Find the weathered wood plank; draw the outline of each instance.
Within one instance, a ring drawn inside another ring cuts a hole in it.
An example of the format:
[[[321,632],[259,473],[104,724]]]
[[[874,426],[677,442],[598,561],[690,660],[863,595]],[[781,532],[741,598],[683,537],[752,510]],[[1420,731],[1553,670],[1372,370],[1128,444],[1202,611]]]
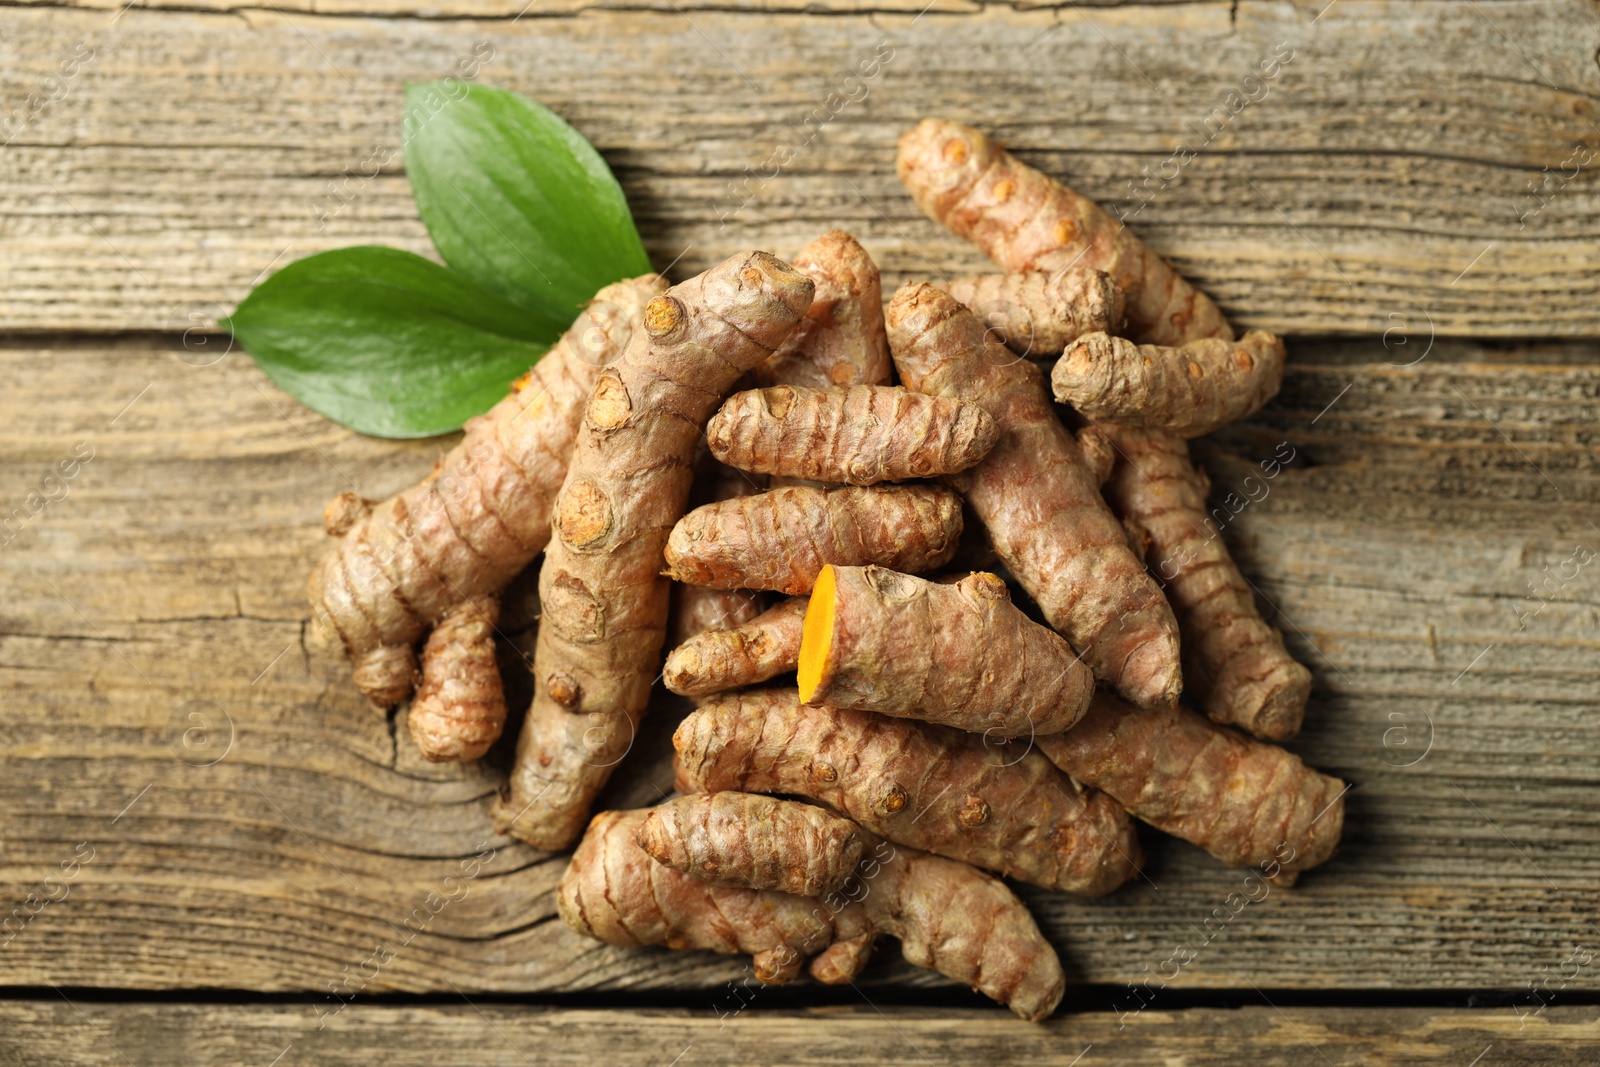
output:
[[[366,709],[339,660],[305,647],[304,578],[321,547],[319,509],[343,488],[381,497],[422,476],[442,442],[376,442],[333,427],[276,390],[240,352],[221,358],[162,338],[0,346],[0,452],[8,473],[1,520],[64,458],[94,452],[0,553],[0,901],[29,910],[28,895],[66,896],[0,935],[0,984],[164,988],[216,987],[305,992],[331,1011],[329,993],[711,988],[738,974],[738,963],[701,955],[613,950],[581,941],[554,918],[551,892],[564,861],[490,836],[486,809],[507,757],[504,744],[484,769],[422,764],[403,727]],[[1172,984],[1216,988],[1527,988],[1596,942],[1600,750],[1592,724],[1600,611],[1596,566],[1565,564],[1569,577],[1522,601],[1581,546],[1600,551],[1595,405],[1600,369],[1592,345],[1503,348],[1440,342],[1412,367],[1376,340],[1297,346],[1281,399],[1209,446],[1218,505],[1232,492],[1257,495],[1224,532],[1317,676],[1308,729],[1295,748],[1352,782],[1344,852],[1328,867],[1219,924],[1215,916],[1240,878],[1191,848],[1148,833],[1151,878],[1093,903],[1028,892],[1076,984],[1145,980],[1185,944],[1197,953]],[[611,803],[652,803],[671,782],[659,761],[674,714],[662,706]],[[508,678],[525,685],[511,646],[530,647],[531,604],[506,617]],[[1297,458],[1262,491],[1244,478],[1286,441]],[[899,964],[873,970],[871,985],[934,981]],[[1131,1006],[1129,995],[1097,995],[1092,1007]],[[494,854],[456,881],[485,841]],[[1568,988],[1600,988],[1588,965]]]
[[[426,19],[317,16],[246,7],[228,15],[162,10],[0,9],[0,101],[24,110],[0,158],[0,322],[12,329],[177,329],[216,321],[263,272],[314,251],[366,241],[428,251],[399,161],[402,83],[449,74],[484,41],[493,49],[476,76],[544,99],[591,137],[618,169],[655,260],[690,273],[744,245],[788,251],[836,224],[866,239],[895,279],[974,267],[974,251],[918,215],[893,176],[893,140],[918,117],[936,112],[980,123],[1090,195],[1137,213],[1132,223],[1246,324],[1304,333],[1382,332],[1402,321],[1446,335],[1599,335],[1595,168],[1573,160],[1600,147],[1593,106],[1600,93],[1600,11],[1576,0],[1480,5],[1446,3],[1294,5],[1244,1],[1098,10],[977,8],[807,14],[771,10],[617,11],[557,7],[524,17],[453,19],[464,7],[428,5]],[[770,182],[759,177],[779,143],[810,141]],[[808,119],[834,92],[855,96],[828,122]],[[1260,85],[1244,78],[1287,48],[1294,55]],[[49,81],[82,43],[92,51],[59,86]],[[352,12],[423,11],[353,0]],[[54,99],[35,114],[25,101],[42,86]],[[1227,94],[1243,91],[1258,98],[1232,115]],[[1185,144],[1198,152],[1185,166],[1165,162]],[[875,76],[846,83],[865,61]]]
[[[1244,1009],[1146,1013],[1119,1030],[1116,1017],[1095,1013],[1064,1016],[1042,1025],[1027,1025],[997,1011],[840,1008],[800,1012],[751,1010],[722,1021],[710,1010],[571,1010],[489,1005],[354,1007],[320,1031],[314,1014],[296,1005],[251,1006],[96,1003],[61,999],[0,1003],[9,1063],[70,1062],[83,1065],[186,1064],[418,1064],[457,1062],[515,1067],[579,1064],[811,1065],[1026,1063],[1062,1067],[1074,1064],[1275,1065],[1317,1062],[1336,1067],[1460,1067],[1479,1062],[1507,1067],[1558,1067],[1591,1063],[1600,1041],[1600,1010],[1557,1007],[1524,1022],[1509,1010],[1283,1008],[1258,1003]]]

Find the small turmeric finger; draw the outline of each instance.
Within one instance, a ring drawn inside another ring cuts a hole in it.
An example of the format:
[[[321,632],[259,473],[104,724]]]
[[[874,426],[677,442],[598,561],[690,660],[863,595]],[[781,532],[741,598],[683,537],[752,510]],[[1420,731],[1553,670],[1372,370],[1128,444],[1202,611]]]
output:
[[[1070,728],[1086,712],[1093,689],[1093,677],[1062,636],[1032,620],[1012,604],[1005,582],[991,573],[975,572],[952,584],[941,584],[877,567],[829,567],[822,569],[809,601],[798,665],[799,694],[803,703],[878,712],[1003,737],[1055,733]]]
[[[1284,740],[1298,733],[1312,686],[1311,672],[1288,653],[1280,632],[1260,617],[1252,585],[1239,573],[1221,537],[1207,524],[1206,497],[1209,486],[1205,475],[1190,463],[1186,442],[1159,431],[1103,424],[1101,431],[1110,435],[1122,455],[1104,489],[1109,503],[1139,538],[1149,569],[1163,584],[1180,626],[1185,680],[1189,695],[1213,721],[1242,729],[1261,739]]]
[[[430,761],[471,760],[481,757],[501,734],[506,716],[506,705],[494,647],[494,635],[500,607],[497,597],[485,596],[466,601],[445,615],[429,636],[421,657],[421,683],[408,714],[409,730],[422,755]]]
[[[825,984],[840,985],[852,982],[865,968],[870,959],[876,938],[876,931],[869,929],[865,932],[848,937],[836,937],[835,941],[811,960],[808,969],[813,978]],[[861,909],[857,907],[848,911],[859,915]],[[861,925],[867,925],[863,916]]]
[[[953,558],[962,532],[961,498],[951,490],[929,485],[841,487],[837,489],[785,487],[759,495],[706,505],[685,515],[672,529],[666,547],[667,576],[678,581],[718,588],[767,589],[793,595],[808,593],[824,564],[863,565],[871,563],[910,573],[934,570]]]
[[[892,377],[883,319],[880,274],[871,257],[850,234],[836,229],[811,242],[793,258],[792,265],[816,284],[810,307],[796,328],[771,357],[753,371],[753,377],[762,386],[787,385],[821,388],[830,386],[887,385]]]
[[[1065,270],[960,276],[937,286],[970,308],[1014,353],[1036,359],[1058,356],[1071,342],[1084,335],[1099,332],[1117,333],[1124,326],[1124,296],[1108,273],[1085,267],[1072,267]]]
[[[744,624],[732,628],[705,630],[682,643],[668,655],[662,677],[669,691],[693,698],[756,684],[798,668],[807,597],[794,597],[786,600]],[[703,587],[685,586],[689,590]]]
[[[829,483],[860,486],[933,477],[965,470],[980,461],[994,445],[1000,431],[992,418],[978,406],[888,386],[858,386],[820,390],[783,386],[734,394],[708,423],[707,436],[713,454],[724,463],[743,470]]]
[[[1097,694],[1086,717],[1070,732],[1036,739],[1039,749],[1072,778],[1111,794],[1133,815],[1155,827],[1196,844],[1231,866],[1260,866],[1269,878],[1298,874],[1332,857],[1342,831],[1344,782],[1307,767],[1296,755],[1274,745],[1247,739],[1186,708],[1134,709],[1109,694]]]
[[[652,809],[638,831],[639,844],[658,862],[716,885],[739,886],[810,896],[838,891],[862,859],[863,841],[854,823],[811,805],[743,792],[725,791],[674,798]]]
[[[1025,742],[987,742],[982,736],[935,725],[848,710],[800,705],[795,690],[748,690],[714,697],[684,719],[674,735],[676,784],[681,793],[727,790],[800,795],[822,802],[870,830],[895,841],[1049,888],[1086,896],[1104,895],[1136,871],[1140,849],[1129,816],[1105,794],[1081,788]]]
[[[1138,344],[1103,333],[1086,335],[1071,345],[1055,366],[1051,379],[1057,401],[1069,404],[1092,420],[1160,429],[1184,437],[1197,437],[1250,416],[1280,390],[1286,354],[1282,340],[1270,333],[1254,329],[1236,342],[1217,338],[1193,341],[1176,348]]]
[[[807,957],[828,945],[834,936],[833,916],[816,900],[784,893],[712,885],[702,879],[657,862],[637,842],[647,811],[607,811],[593,817],[559,885],[557,898],[560,917],[577,933],[611,944],[629,947],[659,945],[679,949],[701,949],[726,954],[752,954],[755,977],[766,984],[781,984],[799,975]]]

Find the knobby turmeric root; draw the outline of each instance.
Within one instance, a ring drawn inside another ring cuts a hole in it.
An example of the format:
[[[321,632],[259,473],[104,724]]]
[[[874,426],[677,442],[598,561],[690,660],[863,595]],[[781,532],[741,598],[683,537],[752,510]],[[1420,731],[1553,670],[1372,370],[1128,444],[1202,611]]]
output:
[[[981,407],[886,386],[859,386],[818,390],[785,386],[737,393],[727,401],[706,427],[712,453],[722,462],[744,470],[824,482],[860,486],[938,476],[967,469],[982,459],[998,437],[998,425]]]
[[[668,655],[662,677],[668,689],[681,695],[696,698],[760,683],[798,668],[803,625],[807,604],[806,597],[793,597],[779,603],[746,624],[727,629],[709,629],[684,641]]]
[[[481,596],[456,607],[443,617],[427,639],[422,655],[422,681],[408,714],[409,731],[423,757],[435,761],[479,759],[500,735],[506,718],[506,705],[494,647],[494,634],[501,604],[495,596]]]
[[[974,241],[1007,271],[1060,268],[1072,263],[1109,272],[1127,294],[1127,331],[1132,340],[1158,346],[1179,346],[1209,338],[1230,342],[1234,334],[1216,306],[1104,211],[1047,176],[1017,161],[981,132],[941,120],[926,120],[901,140],[899,174],[927,214]],[[1159,561],[1152,563],[1182,616],[1182,589],[1244,588],[1247,584],[1219,540],[1204,554],[1162,549],[1162,535],[1152,533],[1152,548]],[[1164,444],[1173,479],[1203,483],[1203,476],[1192,468],[1181,440]],[[1185,665],[1212,662],[1224,652],[1199,652],[1191,643],[1192,628],[1185,628]],[[1275,345],[1263,361],[1252,356],[1259,372],[1263,363],[1278,367],[1266,376],[1272,393],[1281,377],[1281,345]],[[1115,448],[1103,447],[1086,457],[1109,477]],[[1106,435],[1087,438],[1105,447],[1127,436],[1120,428],[1106,426]],[[1299,712],[1272,725],[1262,723],[1265,729],[1298,728]],[[1139,517],[1124,506],[1118,513],[1138,536]],[[1238,634],[1222,639],[1229,650],[1255,643]],[[1199,691],[1215,694],[1217,685],[1199,681]],[[1280,697],[1278,705],[1293,705],[1295,696]],[[1256,402],[1254,393],[1246,388],[1247,407]],[[1139,349],[1141,353],[1168,356],[1167,352]],[[1266,668],[1271,655],[1251,668]],[[1252,714],[1247,707],[1236,713],[1247,718]],[[1163,371],[1174,370],[1169,357]],[[1293,669],[1273,668],[1291,675]]]
[[[765,386],[785,385],[821,388],[832,386],[881,385],[890,382],[890,363],[883,319],[879,270],[869,255],[850,234],[835,229],[803,248],[792,261],[793,267],[814,281],[815,293],[805,316],[774,355],[753,371],[758,384]]]
[[[558,910],[563,920],[578,933],[610,944],[628,947],[658,946],[752,955],[755,976],[765,984],[780,984],[798,978],[807,957],[827,946],[834,938],[833,915],[816,900],[786,893],[719,886],[655,861],[637,842],[648,811],[602,812],[592,820],[563,877],[558,890]]]
[[[1200,436],[1250,416],[1276,394],[1281,384],[1286,353],[1281,339],[1270,333],[1253,329],[1238,341],[1214,338],[1191,341],[1177,348],[1138,344],[1103,333],[1085,335],[1070,345],[1051,373],[1056,400],[1072,406],[1091,420],[1161,429],[1183,438]]]
[[[848,710],[800,705],[795,690],[751,690],[712,698],[685,719],[674,735],[676,786],[683,793],[729,790],[801,795],[826,803],[862,826],[896,841],[1052,889],[1089,896],[1107,893],[1135,873],[1140,852],[1130,819],[1104,794],[1083,790],[1025,742],[987,743],[981,736],[938,726]]]
[[[1181,689],[1177,625],[1168,605],[1129,547],[1121,525],[1107,507],[1077,445],[1056,414],[1039,370],[988,336],[976,316],[950,296],[924,284],[907,283],[892,301],[887,312],[893,355],[903,383],[918,391],[970,401],[983,407],[1000,423],[1002,437],[982,463],[950,479],[985,526],[1005,567],[1039,605],[1049,623],[1070,641],[1094,673],[1138,705],[1171,704]]]
[[[877,934],[898,938],[907,961],[969,985],[1033,1022],[1050,1015],[1064,993],[1064,976],[1054,949],[1043,937],[1025,905],[999,880],[964,863],[884,841],[814,807],[732,791],[677,799],[652,810],[639,835],[645,850],[673,868],[698,874],[706,858],[714,864],[713,884],[814,895],[840,893],[825,902],[836,911],[835,938],[852,933],[864,917],[868,931],[835,942],[810,964],[813,975],[826,982],[845,982],[859,972]],[[827,875],[805,885],[839,878],[827,890],[796,890],[795,871],[823,869]],[[849,868],[839,872],[840,840],[848,840],[853,860]],[[871,853],[861,858],[862,839],[870,839]],[[714,819],[714,831],[703,828]]]
[[[1342,830],[1344,782],[1306,767],[1298,757],[1276,746],[1247,739],[1186,708],[1134,709],[1108,694],[1097,694],[1086,717],[1070,732],[1036,739],[1039,749],[1074,779],[1107,792],[1133,815],[1162,830],[1192,842],[1229,865],[1269,867],[1268,874],[1282,882],[1327,860],[1334,852]]]
[[[1106,271],[1124,292],[1127,335],[1143,343],[1173,346],[1204,337],[1232,338],[1232,331],[1213,301],[1196,290],[1122,224],[1092,202],[1010,155],[1000,144],[974,128],[943,120],[927,118],[900,139],[897,162],[899,176],[923,212],[954,232],[973,241],[1006,272],[1058,271],[1077,266]]]
[[[1058,356],[1078,337],[1098,332],[1119,333],[1124,323],[1124,295],[1107,273],[1085,267],[1073,267],[1063,270],[962,276],[937,285],[969,308],[1017,354],[1036,359]]]
[[[1002,882],[963,864],[878,840],[842,891],[819,899],[772,889],[717,884],[652,859],[639,840],[649,834],[662,851],[680,858],[702,850],[676,831],[680,823],[657,818],[677,800],[652,811],[610,812],[595,816],[557,890],[560,916],[580,934],[621,946],[664,945],[671,948],[752,954],[754,977],[770,985],[794,979],[812,952],[811,973],[821,981],[836,984],[851,981],[862,969],[880,932],[900,939],[906,960],[972,986],[1033,1022],[1048,1016],[1059,1002],[1065,985],[1058,958],[1023,905]],[[782,844],[762,827],[730,824],[720,827],[725,848],[732,857]],[[790,878],[774,866],[736,861],[757,885],[787,884]],[[718,798],[686,798],[700,804]],[[849,822],[833,820],[860,834]],[[741,829],[752,836],[741,842]]]
[[[991,573],[973,573],[952,584],[941,584],[877,567],[824,567],[809,599],[798,666],[799,697],[804,704],[869,711],[930,722],[1003,738],[1060,732],[1074,725],[1087,709],[1093,690],[1093,677],[1061,636],[1031,620],[1012,603],[1005,582]]]
[[[416,644],[430,628],[483,596],[495,596],[548,542],[552,501],[561,484],[588,394],[600,372],[624,350],[647,302],[666,288],[665,281],[652,274],[604,287],[553,347],[490,411],[467,422],[463,439],[444,456],[424,482],[379,504],[346,492],[330,504],[325,515],[328,534],[339,538],[311,574],[308,592],[316,624],[325,633],[337,636],[353,664],[357,686],[373,703],[385,708],[405,700],[417,683]],[[441,737],[430,758],[453,758],[444,753],[472,751],[478,744]],[[433,664],[461,664],[442,641],[434,645]],[[472,687],[483,692],[500,686],[498,675],[479,674]]]
[[[1206,476],[1190,463],[1185,442],[1168,434],[1125,427],[1102,426],[1100,430],[1113,435],[1122,456],[1105,487],[1106,496],[1143,552],[1148,569],[1164,584],[1180,626],[1186,687],[1191,697],[1213,721],[1240,728],[1258,737],[1281,741],[1298,733],[1311,689],[1311,673],[1289,655],[1279,631],[1265,622],[1258,613],[1252,587],[1235,566],[1221,537],[1206,524]],[[1088,427],[1081,440],[1095,431]]]
[[[1048,1017],[1059,1005],[1066,981],[1056,952],[1040,931],[1025,904],[1000,880],[962,862],[878,839],[858,873],[859,904],[874,932],[898,938],[905,960],[963,983],[1006,1006],[1023,1019],[1036,1022]],[[823,980],[821,957],[811,965],[813,974]]]
[[[669,583],[660,576],[666,533],[686,508],[700,428],[740,375],[770,355],[811,302],[812,282],[768,254],[758,252],[737,255],[649,302],[640,330],[619,360],[596,380],[555,510],[552,537],[540,575],[541,620],[535,654],[535,695],[520,736],[508,794],[496,805],[495,828],[545,849],[566,848],[581,832],[593,797],[631,745],[657,671],[667,620]]]
[[[940,568],[953,557],[962,533],[961,499],[952,491],[937,486],[911,485],[836,488],[785,487],[759,495],[703,506],[683,517],[672,529],[666,545],[667,576],[677,581],[720,588],[767,589],[793,595],[808,593],[824,564],[859,565],[873,563],[908,573]]]
[[[638,833],[639,845],[659,862],[717,885],[740,886],[808,896],[837,892],[856,869],[865,843],[855,824],[811,805],[742,792],[725,791],[674,798],[650,810]]]

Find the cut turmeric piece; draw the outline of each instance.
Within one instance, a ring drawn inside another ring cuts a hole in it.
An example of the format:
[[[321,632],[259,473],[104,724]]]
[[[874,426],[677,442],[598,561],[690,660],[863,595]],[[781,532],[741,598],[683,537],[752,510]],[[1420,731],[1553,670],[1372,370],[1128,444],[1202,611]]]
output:
[[[995,575],[977,571],[952,584],[935,583],[880,567],[824,567],[810,596],[798,665],[799,694],[802,703],[877,712],[904,718],[914,718],[998,737],[1020,737],[1069,729],[1085,712],[1094,688],[1091,674],[1060,635],[1030,619],[1011,603],[1006,584]]]

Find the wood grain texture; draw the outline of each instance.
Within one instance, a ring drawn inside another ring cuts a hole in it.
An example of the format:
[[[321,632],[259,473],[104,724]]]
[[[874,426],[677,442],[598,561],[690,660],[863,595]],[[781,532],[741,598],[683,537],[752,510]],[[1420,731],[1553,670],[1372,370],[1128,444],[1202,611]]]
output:
[[[348,0],[297,13],[225,3],[209,14],[186,2],[164,10],[0,7],[0,102],[16,116],[0,159],[0,322],[15,330],[183,329],[216,322],[267,272],[313,251],[368,241],[428,252],[400,164],[402,83],[447,75],[483,41],[494,50],[476,77],[541,98],[594,140],[619,173],[655,261],[683,277],[751,244],[786,254],[835,225],[857,233],[886,268],[886,282],[977,267],[977,253],[918,215],[892,173],[894,138],[929,112],[980,124],[1090,196],[1137,212],[1132,225],[1245,325],[1302,333],[1379,333],[1402,324],[1443,335],[1599,336],[1595,164],[1573,163],[1575,150],[1599,151],[1600,11],[1586,0],[1533,0],[1523,3],[1204,3],[1081,9],[1074,4],[1001,6],[942,0],[919,16],[917,1],[684,5],[662,0],[618,10],[578,3],[470,5]],[[1245,83],[1261,59],[1293,49],[1275,79]],[[81,43],[92,51],[59,86],[50,81]],[[780,144],[802,145],[774,178],[767,163]],[[1227,94],[1244,91],[1258,100],[1231,114]],[[1185,144],[1199,153],[1181,166],[1166,162]],[[846,82],[876,55],[875,77]],[[1137,198],[1144,167],[1159,177]]]
[[[1260,1004],[1242,1009],[1147,1013],[1120,1030],[1114,1017],[1075,1014],[1031,1026],[998,1012],[854,1008],[784,1011],[749,1010],[721,1021],[712,1010],[573,1010],[463,1004],[446,1007],[355,1007],[320,1031],[315,1016],[299,1005],[250,1006],[93,1003],[60,999],[0,1004],[6,1043],[0,1062],[141,1065],[391,1064],[399,1067],[454,1062],[515,1067],[613,1063],[728,1067],[771,1062],[802,1067],[874,1067],[887,1063],[927,1064],[1024,1063],[1053,1067],[1114,1063],[1209,1067],[1319,1063],[1334,1067],[1463,1067],[1478,1062],[1505,1067],[1563,1067],[1590,1064],[1600,1043],[1600,1009],[1557,1007],[1519,1027],[1517,1016],[1505,1010],[1283,1008]]]
[[[336,1009],[335,994],[716,987],[739,974],[739,962],[694,954],[612,949],[580,940],[555,919],[552,891],[564,861],[490,835],[487,809],[509,755],[503,743],[485,767],[424,764],[404,728],[365,707],[340,659],[306,646],[305,577],[322,546],[319,510],[339,490],[383,497],[422,476],[449,441],[381,442],[337,429],[276,390],[243,354],[187,347],[175,338],[134,338],[0,346],[0,452],[10,473],[2,519],[64,458],[92,447],[94,456],[0,552],[0,901],[38,913],[1,931],[0,985],[283,990]],[[1314,765],[1352,780],[1343,853],[1301,883],[1218,921],[1241,878],[1192,848],[1147,831],[1150,877],[1094,902],[1025,891],[1075,984],[1147,981],[1184,945],[1196,955],[1171,978],[1173,986],[1224,988],[1494,988],[1519,991],[1573,969],[1568,959],[1596,948],[1600,745],[1592,726],[1600,613],[1600,558],[1528,601],[1528,584],[1558,573],[1580,545],[1599,552],[1596,406],[1600,368],[1592,345],[1489,346],[1450,341],[1402,352],[1373,340],[1294,345],[1282,397],[1208,445],[1216,506],[1231,492],[1256,495],[1223,532],[1317,680],[1305,734],[1293,744]],[[661,754],[681,706],[662,701],[609,799],[614,806],[653,803],[671,783]],[[534,603],[514,595],[501,625],[512,707],[525,706]],[[885,946],[865,988],[936,982]],[[1130,1009],[1131,993],[1097,994],[1077,1007]],[[1293,448],[1289,468],[1261,482],[1259,462]],[[1600,989],[1591,963],[1564,980],[1568,990]],[[483,847],[493,853],[464,881],[461,866]],[[93,852],[64,883],[62,865]]]

